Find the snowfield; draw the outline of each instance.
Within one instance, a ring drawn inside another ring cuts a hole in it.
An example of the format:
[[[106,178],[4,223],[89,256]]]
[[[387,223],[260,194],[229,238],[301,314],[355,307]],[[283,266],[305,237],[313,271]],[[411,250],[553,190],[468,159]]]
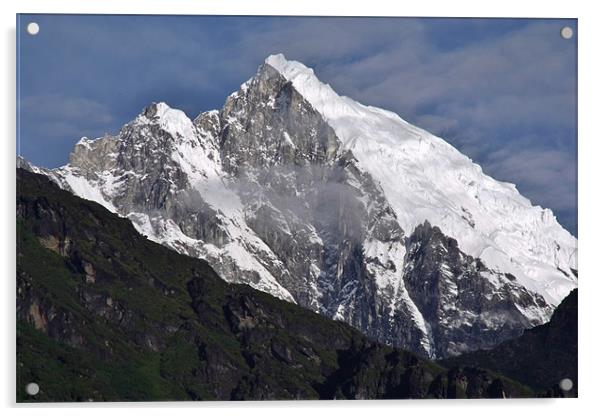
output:
[[[480,258],[490,267],[515,276],[519,282],[527,288],[540,294],[551,304],[556,305],[578,284],[571,270],[577,268],[577,240],[559,224],[550,210],[535,206],[518,192],[515,185],[498,181],[483,173],[480,167],[444,140],[406,122],[396,114],[379,108],[363,105],[347,97],[339,96],[330,86],[319,81],[312,70],[299,62],[286,60],[282,54],[269,56],[265,62],[280,72],[325,118],[334,129],[345,148],[352,151],[362,167],[379,182],[396,213],[402,228],[409,234],[420,224],[427,220],[458,241],[462,251]]]

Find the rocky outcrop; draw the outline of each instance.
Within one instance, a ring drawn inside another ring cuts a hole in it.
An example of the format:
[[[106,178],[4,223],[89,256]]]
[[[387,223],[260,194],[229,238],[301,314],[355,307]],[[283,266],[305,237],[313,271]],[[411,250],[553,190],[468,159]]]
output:
[[[446,236],[437,228],[426,222],[416,228],[408,240],[408,250],[406,256],[403,276],[406,288],[427,322],[437,357],[453,356],[475,349],[487,349],[497,344],[499,340],[518,337],[524,329],[541,323],[552,309],[542,297],[527,290],[515,282],[514,276],[488,269],[481,261],[465,254],[459,248],[456,240]]]

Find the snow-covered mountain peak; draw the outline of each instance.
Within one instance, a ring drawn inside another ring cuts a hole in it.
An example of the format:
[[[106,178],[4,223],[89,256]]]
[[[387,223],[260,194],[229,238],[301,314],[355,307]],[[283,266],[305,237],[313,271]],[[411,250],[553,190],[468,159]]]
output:
[[[288,79],[289,79],[299,74],[305,74],[309,76],[315,75],[313,69],[307,67],[302,63],[297,61],[291,60],[287,60],[283,53],[279,53],[277,54],[273,54],[267,57],[264,62],[265,63],[271,66],[279,72]]]
[[[147,117],[149,119],[160,119],[166,117],[173,117],[177,118],[182,116],[187,118],[185,114],[181,110],[170,107],[167,103],[163,102],[153,102],[145,107],[140,115]]]
[[[172,108],[164,102],[153,103],[143,110],[141,114],[135,119],[134,123],[143,124],[157,124],[162,129],[171,135],[174,139],[179,138],[192,138],[195,134],[195,129],[192,120],[181,110]]]
[[[464,251],[473,256],[482,258],[489,267],[512,274],[527,288],[543,295],[548,302],[556,305],[576,286],[576,277],[572,270],[576,269],[577,241],[556,220],[550,210],[535,206],[518,192],[515,185],[498,181],[483,173],[482,168],[441,138],[408,123],[392,112],[361,104],[347,97],[338,95],[330,86],[321,82],[310,69],[301,63],[287,60],[282,54],[269,56],[265,62],[284,76],[305,99],[321,114],[336,133],[344,148],[352,152],[363,169],[371,174],[380,184],[397,215],[401,226],[408,234],[426,220],[440,227],[445,234],[457,239]]]
[[[407,124],[400,116],[394,113],[380,108],[364,105],[346,96],[342,96],[335,92],[329,84],[324,83],[319,80],[312,69],[297,61],[287,60],[283,54],[275,54],[268,57],[264,62],[275,69],[284,77],[293,84],[299,93],[305,97],[313,106],[330,120],[343,119],[347,117],[368,116],[372,115],[381,118],[389,118],[393,121]],[[370,123],[369,118],[365,122]],[[345,136],[339,139],[344,140]]]

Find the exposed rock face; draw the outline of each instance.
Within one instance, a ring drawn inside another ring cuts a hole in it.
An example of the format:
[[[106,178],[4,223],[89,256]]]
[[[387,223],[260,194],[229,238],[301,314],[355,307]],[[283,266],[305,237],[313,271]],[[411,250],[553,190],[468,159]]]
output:
[[[521,334],[522,328],[529,327],[538,319],[538,314],[549,309],[542,296],[535,296],[517,283],[512,275],[496,272],[486,268],[480,260],[466,255],[459,250],[456,240],[443,235],[439,229],[426,222],[416,228],[410,238],[403,276],[408,291],[430,326],[436,356],[453,356],[472,349],[485,349],[495,344],[500,339],[516,337]]]
[[[359,169],[352,153],[340,151],[340,144],[333,130],[297,91],[272,67],[264,65],[255,77],[244,85],[239,92],[229,97],[221,114],[222,122],[226,124],[222,131],[222,157],[225,169],[237,179],[237,190],[245,206],[245,219],[258,236],[279,256],[288,272],[278,279],[300,304],[332,318],[344,320],[377,339],[391,343],[395,338],[404,340],[393,342],[429,356],[431,347],[428,337],[412,323],[416,308],[404,289],[398,271],[405,251],[404,234],[380,188],[369,175]],[[381,255],[391,257],[381,263]]]
[[[132,221],[140,233],[179,252],[204,259],[227,281],[244,283],[337,320],[345,321],[380,342],[412,350],[427,357],[443,357],[494,345],[548,319],[554,305],[514,280],[513,275],[492,269],[478,259],[466,255],[456,241],[427,224],[405,231],[379,182],[359,164],[353,152],[345,148],[330,124],[281,72],[265,62],[254,77],[228,98],[222,110],[203,113],[192,122],[185,114],[162,103],[149,105],[136,119],[124,126],[119,134],[94,140],[82,139],[74,148],[69,165],[52,171],[28,167],[50,177],[64,188],[82,197],[96,201]]]

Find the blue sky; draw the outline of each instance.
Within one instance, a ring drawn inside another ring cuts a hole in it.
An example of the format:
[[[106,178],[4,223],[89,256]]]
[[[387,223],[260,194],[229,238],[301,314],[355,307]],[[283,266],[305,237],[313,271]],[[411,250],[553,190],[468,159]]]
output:
[[[359,101],[395,111],[405,119],[440,136],[481,165],[484,171],[498,179],[513,182],[532,202],[552,209],[562,224],[577,236],[576,37],[567,41],[558,34],[565,24],[576,30],[576,20],[489,19],[352,18],[40,15],[19,15],[19,153],[39,166],[55,167],[66,163],[72,146],[82,136],[94,137],[116,132],[152,101],[164,101],[194,117],[201,111],[220,108],[229,94],[253,74],[268,54],[280,53],[313,67],[318,77],[338,91]],[[30,20],[40,23],[40,34],[28,36],[24,28]]]

